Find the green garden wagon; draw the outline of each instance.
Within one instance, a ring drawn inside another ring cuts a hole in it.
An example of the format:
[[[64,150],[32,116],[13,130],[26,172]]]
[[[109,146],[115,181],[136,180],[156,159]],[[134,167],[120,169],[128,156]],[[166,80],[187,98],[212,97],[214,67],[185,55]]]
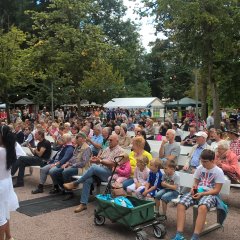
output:
[[[155,237],[159,239],[163,238],[166,233],[165,226],[155,217],[154,212],[154,207],[155,203],[153,201],[141,200],[135,197],[129,196],[127,197],[131,202],[133,204],[134,208],[123,207],[113,202],[100,199],[96,195],[97,203],[97,207],[95,210],[94,222],[98,227],[104,224],[106,218],[113,222],[116,222],[124,225],[136,233],[136,240],[147,240],[147,233],[142,229],[149,227],[153,227],[153,233]]]

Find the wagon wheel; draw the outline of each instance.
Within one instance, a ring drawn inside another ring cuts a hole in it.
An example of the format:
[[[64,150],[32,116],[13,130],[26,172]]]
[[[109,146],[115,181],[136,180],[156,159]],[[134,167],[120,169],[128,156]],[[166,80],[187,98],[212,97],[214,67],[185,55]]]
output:
[[[153,232],[155,237],[159,239],[163,238],[165,236],[166,232],[165,226],[161,224],[157,224],[159,225],[153,225]]]
[[[145,231],[140,231],[136,233],[136,240],[148,240],[148,239],[147,235]]]
[[[105,217],[100,215],[98,215],[94,217],[94,221],[95,225],[100,226],[104,224],[105,222]]]

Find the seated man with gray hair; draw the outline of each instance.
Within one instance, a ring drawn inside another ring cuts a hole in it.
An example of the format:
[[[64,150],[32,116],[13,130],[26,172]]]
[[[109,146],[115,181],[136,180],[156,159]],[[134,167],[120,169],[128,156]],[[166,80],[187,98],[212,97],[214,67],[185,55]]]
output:
[[[38,186],[35,190],[32,191],[32,194],[36,194],[41,193],[43,192],[43,188],[44,184],[46,181],[48,174],[50,174],[55,171],[56,171],[56,168],[61,168],[61,166],[67,162],[72,156],[73,154],[74,148],[72,144],[72,139],[70,134],[65,134],[60,138],[58,140],[58,144],[62,146],[61,147],[60,149],[48,163],[48,164],[40,169],[40,182]],[[59,191],[59,187],[54,185],[54,187],[51,191],[50,189],[50,193],[54,193]]]
[[[87,209],[88,199],[89,198],[91,185],[94,181],[94,176],[97,176],[102,181],[108,181],[108,179],[111,175],[112,173],[112,169],[115,165],[114,158],[120,156],[124,155],[124,150],[119,146],[118,141],[118,136],[114,134],[109,137],[109,147],[108,147],[102,152],[101,156],[93,156],[91,159],[91,163],[94,163],[93,164],[82,176],[79,180],[70,183],[66,183],[63,185],[66,190],[71,190],[75,188],[81,183],[83,184],[83,187],[80,201],[80,205],[75,209],[75,213],[81,212]]]
[[[94,134],[90,139],[88,136],[87,141],[87,142],[89,145],[91,149],[93,156],[97,156],[101,148],[103,141],[102,131],[102,127],[99,125],[95,125],[93,129]]]
[[[168,129],[166,133],[166,139],[163,139],[159,152],[159,158],[165,163],[168,161],[174,161],[177,165],[177,161],[180,154],[180,146],[175,140],[175,130],[171,129]]]
[[[77,175],[83,173],[84,168],[86,170],[89,166],[89,162],[92,154],[89,146],[86,142],[87,135],[82,131],[80,131],[76,137],[76,143],[77,145],[70,160],[68,161],[59,168],[52,172],[50,174],[53,181],[54,185],[58,185],[62,190],[63,188],[63,184],[66,183],[71,182],[74,175]],[[62,192],[66,194],[66,196],[64,200],[68,200],[72,198],[73,196],[73,192],[71,191],[66,191]]]
[[[196,138],[196,143],[193,147],[192,150],[188,156],[187,160],[184,167],[183,166],[183,170],[188,172],[189,173],[194,173],[195,169],[201,164],[200,161],[200,156],[202,152],[204,149],[208,149],[211,150],[211,148],[206,142],[208,137],[207,133],[203,132],[204,131],[199,131],[199,132],[195,134]]]

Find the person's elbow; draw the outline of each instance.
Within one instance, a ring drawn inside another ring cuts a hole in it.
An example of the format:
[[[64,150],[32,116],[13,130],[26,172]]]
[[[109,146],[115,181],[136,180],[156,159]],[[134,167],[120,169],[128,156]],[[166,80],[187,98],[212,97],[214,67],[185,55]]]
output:
[[[166,158],[171,161],[176,159],[176,156],[174,155],[170,155]]]
[[[217,186],[215,186],[214,191],[214,195],[218,195],[221,191],[223,184],[217,184]]]

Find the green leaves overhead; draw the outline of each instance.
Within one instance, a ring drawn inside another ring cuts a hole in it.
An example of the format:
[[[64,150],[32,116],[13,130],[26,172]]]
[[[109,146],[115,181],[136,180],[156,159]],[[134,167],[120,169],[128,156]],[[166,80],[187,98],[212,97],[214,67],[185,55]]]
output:
[[[0,82],[1,88],[0,92],[3,94],[7,94],[7,89],[17,84],[17,79],[20,77],[21,73],[19,68],[20,62],[21,57],[23,53],[23,50],[21,49],[21,45],[25,42],[26,38],[25,34],[21,31],[14,27],[13,27],[6,33],[4,33],[2,29],[0,32]]]
[[[235,105],[237,95],[231,95],[231,103],[227,99],[229,95],[222,89],[229,90],[229,82],[231,82],[231,92],[234,92],[234,87],[237,86],[239,79],[231,72],[236,72],[239,67],[239,28],[240,22],[239,5],[239,1],[235,0],[224,1],[222,0],[157,0],[142,0],[146,7],[139,10],[142,15],[148,14],[155,17],[155,24],[157,32],[161,31],[167,36],[172,45],[177,57],[185,60],[183,67],[187,67],[190,71],[197,67],[201,70],[201,74],[202,102],[206,104],[207,96],[207,92],[206,84],[208,84],[211,90],[212,105],[214,110],[215,116],[216,127],[219,127],[220,120],[219,118],[220,114],[219,110],[220,106],[219,102],[221,102],[222,106]],[[173,92],[173,88],[168,84],[168,92]],[[164,57],[160,59],[166,61]],[[173,66],[177,67],[176,62]],[[164,85],[163,90],[166,89]]]

